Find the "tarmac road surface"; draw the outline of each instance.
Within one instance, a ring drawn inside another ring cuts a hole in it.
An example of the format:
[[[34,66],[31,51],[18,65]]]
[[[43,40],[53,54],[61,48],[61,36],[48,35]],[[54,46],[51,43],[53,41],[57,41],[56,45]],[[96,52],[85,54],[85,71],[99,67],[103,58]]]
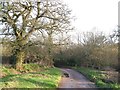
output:
[[[91,88],[91,90],[94,90],[92,89],[96,90],[97,90],[97,89],[94,83],[88,80],[85,76],[78,72],[72,69],[61,68],[60,70],[64,73],[66,74],[63,76],[58,88],[67,88],[65,90],[68,88]]]

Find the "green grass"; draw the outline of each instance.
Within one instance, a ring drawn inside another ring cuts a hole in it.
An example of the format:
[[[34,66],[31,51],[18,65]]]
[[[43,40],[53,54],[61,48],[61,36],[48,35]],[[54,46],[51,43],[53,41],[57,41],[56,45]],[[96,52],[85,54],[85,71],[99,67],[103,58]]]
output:
[[[74,67],[74,69],[75,69],[79,72],[80,72],[85,75],[88,79],[94,82],[95,82],[96,86],[102,88],[114,88],[115,89],[120,88],[120,84],[116,83],[106,83],[101,80],[105,79],[107,76],[106,75],[97,70],[87,68],[81,67]]]
[[[58,87],[58,84],[61,78],[61,73],[59,69],[57,68],[44,68],[44,70],[37,72],[32,72],[21,74],[12,74],[8,72],[10,71],[5,69],[4,71],[8,73],[5,77],[0,78],[0,87],[5,88],[54,88]]]

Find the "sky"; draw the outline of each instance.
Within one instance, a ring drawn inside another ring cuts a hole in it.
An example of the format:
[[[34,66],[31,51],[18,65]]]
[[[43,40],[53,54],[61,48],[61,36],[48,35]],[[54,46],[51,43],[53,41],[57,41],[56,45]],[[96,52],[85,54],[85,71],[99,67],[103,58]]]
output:
[[[117,27],[118,23],[118,3],[120,0],[63,0],[68,6],[72,11],[72,15],[75,16],[76,20],[73,22],[72,23],[73,27],[74,25],[75,27],[76,32],[83,32],[95,30],[96,31],[101,31],[106,34],[111,34],[112,31]]]

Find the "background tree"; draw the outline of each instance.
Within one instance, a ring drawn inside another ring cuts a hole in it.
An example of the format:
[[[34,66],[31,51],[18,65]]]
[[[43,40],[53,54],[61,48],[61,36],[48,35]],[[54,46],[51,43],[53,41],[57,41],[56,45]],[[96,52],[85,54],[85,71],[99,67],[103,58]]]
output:
[[[101,32],[87,32],[85,33],[84,33],[80,35],[79,36],[79,40],[78,38],[76,39],[80,42],[79,43],[75,43],[66,49],[64,48],[62,48],[62,51],[56,54],[56,65],[61,64],[61,65],[70,66],[80,66],[89,67],[97,69],[104,69],[104,67],[111,67],[117,69],[118,67],[118,58],[117,60],[118,53],[118,49],[117,49],[118,47],[116,41],[111,43],[109,42],[111,42],[109,38],[111,38],[106,36]]]

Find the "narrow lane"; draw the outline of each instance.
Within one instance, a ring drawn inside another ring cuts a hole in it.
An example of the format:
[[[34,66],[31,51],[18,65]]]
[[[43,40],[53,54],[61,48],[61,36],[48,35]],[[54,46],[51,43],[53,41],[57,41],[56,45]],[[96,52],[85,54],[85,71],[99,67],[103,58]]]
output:
[[[62,77],[62,79],[59,85],[59,88],[92,88],[96,88],[95,84],[87,79],[87,78],[80,73],[74,70],[70,69],[62,69],[60,70],[64,73],[67,73],[69,77]],[[95,90],[97,89],[93,89]]]

